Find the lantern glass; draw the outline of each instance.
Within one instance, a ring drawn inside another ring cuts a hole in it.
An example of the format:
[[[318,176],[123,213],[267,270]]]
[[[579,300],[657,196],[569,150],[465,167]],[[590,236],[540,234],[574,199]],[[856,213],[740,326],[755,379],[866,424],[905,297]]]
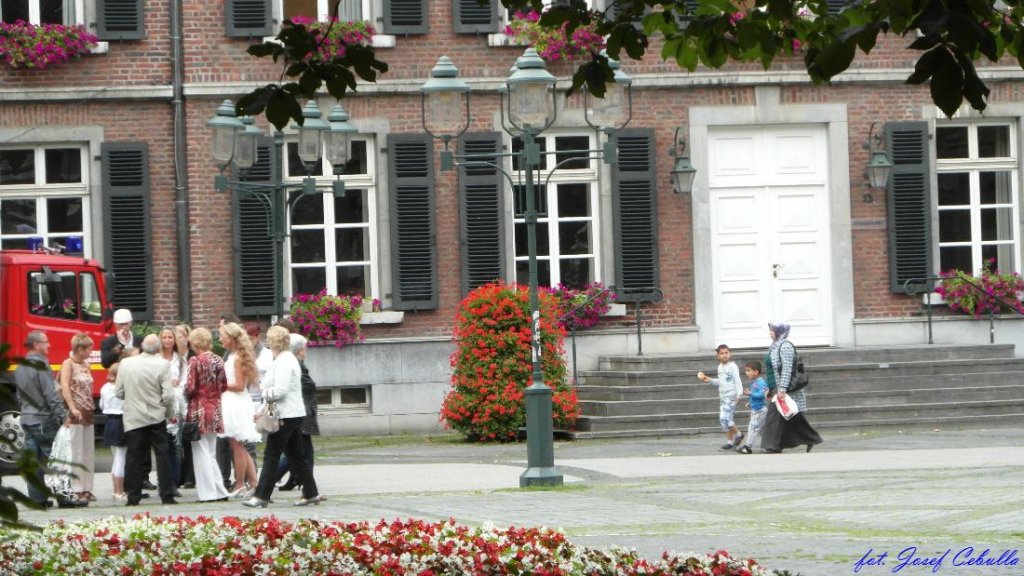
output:
[[[590,102],[587,112],[593,125],[609,128],[617,127],[625,123],[627,110],[626,99],[626,88],[623,84],[609,83],[606,87],[606,92],[603,98],[598,98],[586,95]]]
[[[304,164],[314,164],[321,158],[321,139],[320,130],[310,129],[303,127],[299,127],[298,153],[299,157]]]
[[[694,179],[696,174],[696,170],[692,165],[688,157],[678,157],[675,162],[674,168],[671,172],[671,176],[673,184],[673,190],[679,194],[688,193],[692,192]]]
[[[239,128],[226,126],[217,126],[212,129],[212,153],[215,160],[221,164],[225,164],[231,161],[234,154],[235,142],[235,138]]]
[[[886,186],[891,168],[888,166],[871,166],[868,171],[870,185],[875,188],[882,188]]]
[[[426,116],[425,121],[427,130],[434,134],[453,136],[460,132],[464,124],[464,111],[466,107],[467,92],[462,92],[443,90],[422,95],[426,101]]]
[[[326,132],[326,139],[327,157],[328,161],[336,172],[342,168],[348,160],[349,156],[349,132],[333,131]]]
[[[554,115],[552,93],[553,85],[546,82],[521,82],[513,83],[509,82],[508,86],[509,90],[509,108],[510,120],[517,125],[538,128],[545,127]]]
[[[252,167],[255,162],[257,151],[255,135],[243,131],[238,134],[234,162],[237,168],[246,170]]]

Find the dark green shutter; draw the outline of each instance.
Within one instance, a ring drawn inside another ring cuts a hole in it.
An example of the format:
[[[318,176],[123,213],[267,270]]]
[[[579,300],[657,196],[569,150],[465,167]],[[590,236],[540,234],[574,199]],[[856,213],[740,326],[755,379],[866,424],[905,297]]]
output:
[[[504,228],[502,220],[502,175],[495,166],[467,164],[460,172],[459,180],[462,287],[463,294],[488,283],[504,278]],[[494,155],[501,152],[502,142],[500,133],[465,134],[460,140],[460,153],[497,164],[501,160]]]
[[[841,12],[850,4],[850,0],[826,0],[827,5],[829,14],[837,14]]]
[[[277,310],[275,304],[275,290],[278,280],[275,264],[275,250],[272,235],[272,208],[257,196],[233,191],[232,198],[235,304],[235,311],[239,316],[276,314]],[[275,181],[272,137],[262,137],[257,144],[257,159],[250,170],[238,179],[248,182],[269,184]]]
[[[894,122],[886,124],[886,139],[889,156],[893,165],[887,191],[891,291],[904,293],[903,283],[910,278],[926,278],[932,274],[931,259],[931,204],[928,124],[924,122]]]
[[[643,18],[652,12],[650,7],[644,7],[642,12],[633,16],[630,21],[635,29],[639,32],[643,32]],[[621,8],[617,2],[610,2],[606,8],[605,15],[608,20],[614,20],[618,18],[622,11]]]
[[[136,40],[145,38],[144,10],[144,0],[97,0],[96,8],[97,14],[97,35],[100,40]]]
[[[658,288],[659,271],[658,266],[657,180],[654,129],[628,129],[617,133],[618,161],[613,170],[613,193],[614,211],[615,253],[617,276],[616,289]],[[624,302],[633,301],[625,294],[618,299]]]
[[[428,30],[427,0],[383,0],[384,8],[383,33],[399,35],[408,34],[426,34]]]
[[[500,0],[453,0],[454,22],[455,33],[489,33],[498,31]]]
[[[272,34],[271,9],[271,0],[225,0],[225,25],[227,37],[246,38],[268,36]]]
[[[433,148],[431,138],[425,134],[389,134],[387,140],[391,220],[392,302],[396,310],[436,309],[438,305],[435,229],[435,187],[433,171]]]
[[[150,320],[154,317],[152,290],[153,282],[151,244],[149,159],[147,142],[111,142],[101,144],[100,150],[104,203],[104,231],[106,238],[106,266],[114,275],[114,305],[119,308],[129,308],[136,320]]]

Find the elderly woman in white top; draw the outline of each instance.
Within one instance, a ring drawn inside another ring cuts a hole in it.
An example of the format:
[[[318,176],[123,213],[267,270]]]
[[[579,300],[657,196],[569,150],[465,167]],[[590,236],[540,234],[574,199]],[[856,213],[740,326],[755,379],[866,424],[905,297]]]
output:
[[[264,461],[255,495],[242,504],[249,507],[264,507],[268,505],[275,486],[276,474],[282,453],[286,454],[295,471],[299,474],[298,481],[302,486],[302,498],[295,503],[296,507],[319,503],[324,499],[320,496],[302,445],[301,428],[306,412],[301,390],[301,369],[298,360],[290,350],[290,335],[287,329],[276,325],[267,331],[267,343],[274,356],[273,363],[261,384],[264,401],[276,402],[281,424],[279,430],[267,436]]]

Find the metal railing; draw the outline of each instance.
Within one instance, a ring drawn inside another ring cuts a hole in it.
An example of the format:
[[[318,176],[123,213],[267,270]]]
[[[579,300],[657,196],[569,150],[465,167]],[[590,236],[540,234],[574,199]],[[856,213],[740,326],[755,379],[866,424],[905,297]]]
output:
[[[925,297],[928,331],[928,344],[933,344],[932,300],[930,296],[936,283],[947,279],[947,277],[937,276],[922,278],[910,278],[903,283],[904,292],[911,297],[926,292],[915,288],[919,286],[924,287],[928,285],[932,286],[927,291],[929,297]],[[990,293],[970,278],[962,276],[958,278],[983,297],[996,301],[1024,318],[1024,313],[1018,308],[1019,304],[1015,305],[1000,297]],[[990,344],[995,343],[995,334],[994,319],[995,311],[990,308],[988,312],[989,328],[989,338]]]
[[[660,302],[663,297],[663,293],[661,289],[656,287],[644,287],[642,288],[628,288],[620,290],[616,293],[621,296],[625,296],[627,301],[632,301],[634,305],[634,314],[637,333],[638,347],[637,356],[643,356],[642,344],[641,305],[644,302]]]
[[[584,301],[574,307],[558,318],[558,322],[568,327],[570,331],[572,351],[572,384],[576,384],[577,351],[576,344],[576,331],[578,327],[575,322],[571,323],[565,321],[572,317],[575,312],[582,309],[594,300],[603,295],[612,292],[616,292],[614,286],[607,286],[598,292],[590,296]]]

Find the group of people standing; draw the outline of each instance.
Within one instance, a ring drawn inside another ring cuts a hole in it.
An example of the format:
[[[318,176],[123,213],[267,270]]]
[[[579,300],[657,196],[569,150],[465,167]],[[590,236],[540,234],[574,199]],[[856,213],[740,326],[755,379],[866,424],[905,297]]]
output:
[[[218,336],[226,352],[223,357],[213,353],[213,334],[207,328],[192,328],[185,324],[167,327],[140,340],[132,332],[131,311],[122,308],[114,313],[115,332],[101,343],[101,362],[108,371],[107,381],[101,389],[99,406],[106,418],[102,441],[111,448],[113,459],[111,470],[115,502],[133,506],[150,496],[144,490],[158,489],[162,504],[176,504],[182,488],[195,487],[198,501],[225,501],[236,497],[249,507],[266,507],[277,482],[290,470],[289,486],[301,486],[303,496],[294,504],[302,506],[322,502],[312,471],[312,441],[306,434],[316,433],[316,387],[303,363],[307,341],[303,336],[291,333],[286,320],[268,330],[266,347],[259,342],[259,326],[245,327],[223,316]],[[59,370],[56,381],[49,367],[49,339],[43,331],[33,331],[27,336],[28,359],[36,362],[18,367],[15,375],[27,450],[34,452],[39,462],[47,462],[53,441],[62,426],[71,434],[72,493],[56,495],[59,507],[80,507],[93,501],[94,451],[93,377],[88,360],[95,344],[86,333],[72,337],[72,351]],[[264,402],[277,404],[280,429],[266,435],[258,433],[253,419],[259,405]],[[234,483],[229,488],[217,460],[218,441],[226,445],[234,471]],[[29,497],[42,509],[53,505],[46,493],[30,484]],[[262,472],[257,476],[254,445],[266,442]],[[155,460],[158,483],[152,486],[148,477]],[[40,486],[43,480],[44,466],[37,471]],[[288,458],[283,474],[281,456]]]
[[[807,453],[823,440],[806,419],[807,401],[804,390],[791,390],[796,359],[796,347],[789,341],[790,325],[782,322],[772,322],[768,324],[771,341],[762,369],[762,362],[752,361],[745,364],[744,371],[751,383],[750,388],[743,387],[737,365],[731,361],[731,351],[727,345],[720,345],[717,349],[719,364],[717,378],[711,378],[700,371],[698,379],[718,386],[720,402],[720,424],[728,441],[720,448],[750,454],[756,450],[766,453],[779,453],[784,449],[806,446]],[[751,414],[747,435],[743,435],[735,425],[734,416],[739,400],[745,395],[749,397]],[[798,413],[784,417],[774,404],[788,396],[793,400],[798,408]]]

